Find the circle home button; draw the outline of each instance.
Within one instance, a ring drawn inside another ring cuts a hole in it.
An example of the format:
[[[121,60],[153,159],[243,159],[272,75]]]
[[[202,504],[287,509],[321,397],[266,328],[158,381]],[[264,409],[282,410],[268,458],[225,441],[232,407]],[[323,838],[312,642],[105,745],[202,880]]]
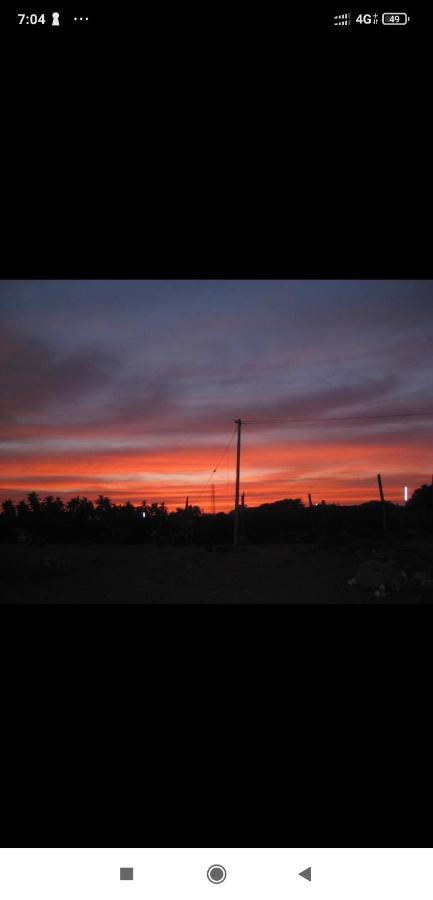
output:
[[[215,884],[222,883],[225,879],[227,874],[225,869],[223,866],[215,864],[209,867],[207,871],[207,876],[210,881]]]

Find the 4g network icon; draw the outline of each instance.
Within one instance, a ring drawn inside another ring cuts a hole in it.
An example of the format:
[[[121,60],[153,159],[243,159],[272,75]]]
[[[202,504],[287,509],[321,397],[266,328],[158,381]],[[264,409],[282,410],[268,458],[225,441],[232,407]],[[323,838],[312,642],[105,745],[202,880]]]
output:
[[[359,14],[354,21],[358,24],[378,24],[378,13],[373,13],[371,14],[368,13],[364,14]]]

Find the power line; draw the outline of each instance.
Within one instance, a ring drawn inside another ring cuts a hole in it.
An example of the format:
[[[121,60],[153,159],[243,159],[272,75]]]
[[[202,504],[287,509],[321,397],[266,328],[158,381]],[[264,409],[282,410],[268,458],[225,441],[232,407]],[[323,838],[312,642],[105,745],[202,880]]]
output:
[[[212,471],[205,484],[206,487],[215,473],[219,467],[234,437],[235,432],[237,428],[233,428],[228,442],[223,452],[219,461],[215,467]]]
[[[312,423],[338,421],[373,419],[389,419],[411,417],[433,417],[433,412],[428,411],[425,412],[382,414],[368,414],[357,416],[328,417],[324,418],[310,419],[297,418],[289,419],[245,420],[242,420],[242,424],[247,425],[282,423]]]

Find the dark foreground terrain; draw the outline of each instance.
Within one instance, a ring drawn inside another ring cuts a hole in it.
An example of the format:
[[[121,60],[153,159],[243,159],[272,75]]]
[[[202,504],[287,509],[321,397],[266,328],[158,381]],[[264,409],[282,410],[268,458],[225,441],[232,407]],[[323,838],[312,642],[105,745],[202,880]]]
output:
[[[263,546],[246,546],[235,553],[228,547],[209,549],[195,546],[109,545],[87,546],[5,543],[0,546],[0,601],[9,604],[115,604],[119,603],[152,604],[246,604],[274,603],[278,604],[433,603],[433,537],[408,542],[395,542],[358,540],[342,546],[291,543]]]

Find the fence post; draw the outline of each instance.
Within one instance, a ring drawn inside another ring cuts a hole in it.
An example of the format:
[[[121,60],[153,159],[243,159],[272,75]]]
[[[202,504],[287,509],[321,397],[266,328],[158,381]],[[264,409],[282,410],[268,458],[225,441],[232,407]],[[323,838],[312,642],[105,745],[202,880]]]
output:
[[[322,533],[323,538],[326,538],[327,526],[327,517],[326,504],[325,500],[322,500],[320,506]]]
[[[240,461],[241,439],[241,427],[242,423],[240,418],[239,420],[234,420],[237,425],[237,447],[236,470],[235,508],[234,513],[234,529],[233,542],[234,550],[236,550],[238,546],[239,534],[239,497],[240,475]]]
[[[382,526],[385,534],[387,530],[386,511],[384,496],[383,491],[381,476],[379,473],[377,477],[380,495],[382,511]]]

